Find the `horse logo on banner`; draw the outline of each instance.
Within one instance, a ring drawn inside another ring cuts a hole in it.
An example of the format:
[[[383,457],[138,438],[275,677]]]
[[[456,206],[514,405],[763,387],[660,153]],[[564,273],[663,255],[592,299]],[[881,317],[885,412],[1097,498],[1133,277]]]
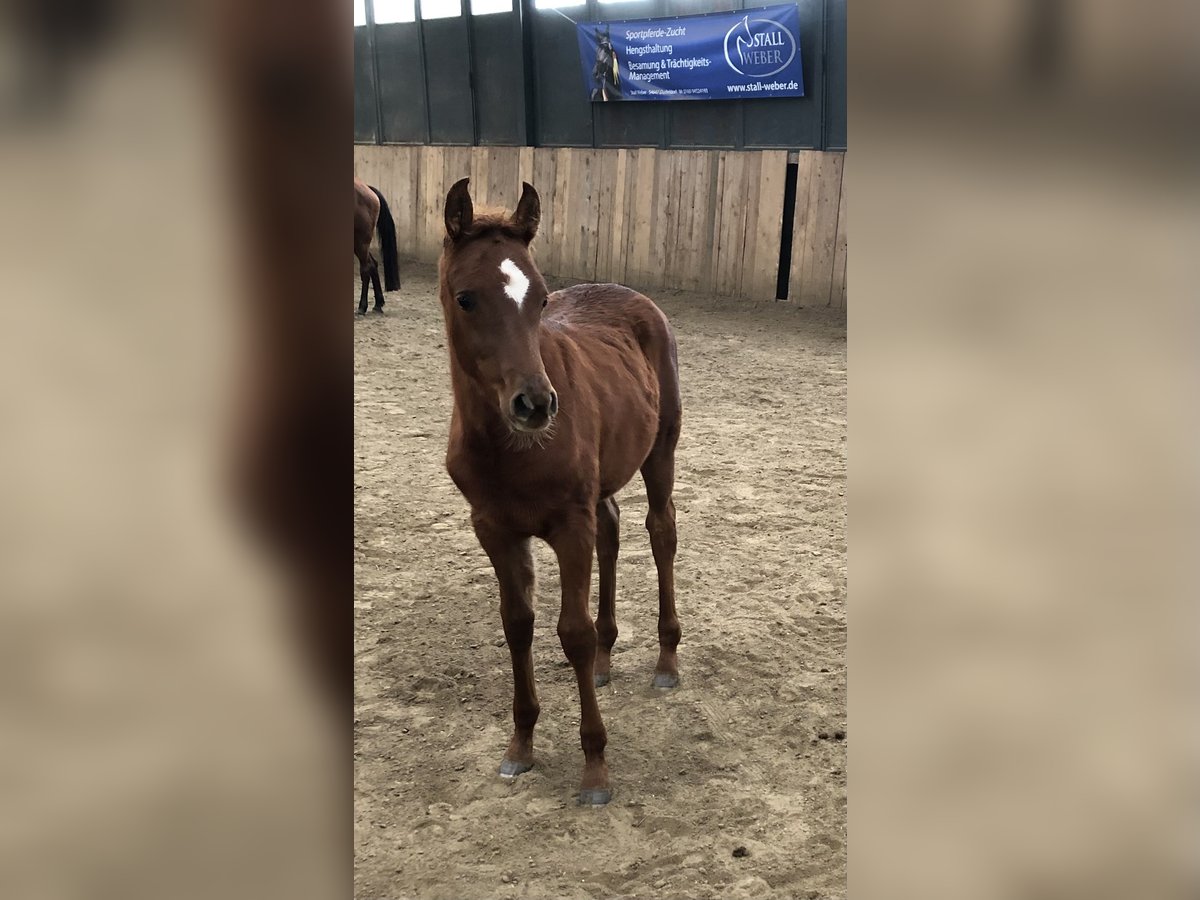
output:
[[[727,63],[735,72],[749,77],[764,78],[780,72],[790,64],[796,53],[796,39],[788,29],[779,23],[764,19],[752,19],[747,15],[727,32],[724,43],[724,52]],[[730,39],[734,39],[734,51],[731,56]]]
[[[595,63],[592,72],[592,78],[595,85],[591,95],[591,100],[617,100],[621,98],[618,56],[611,40],[611,26],[607,26],[602,34],[598,28],[594,33],[597,44]]]

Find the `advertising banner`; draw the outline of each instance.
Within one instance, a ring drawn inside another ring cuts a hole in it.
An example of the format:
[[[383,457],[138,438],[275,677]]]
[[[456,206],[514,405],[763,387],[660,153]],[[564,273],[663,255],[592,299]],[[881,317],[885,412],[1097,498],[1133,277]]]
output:
[[[635,101],[750,99],[803,96],[798,8],[794,5],[781,5],[694,16],[576,24],[585,86],[592,102]]]

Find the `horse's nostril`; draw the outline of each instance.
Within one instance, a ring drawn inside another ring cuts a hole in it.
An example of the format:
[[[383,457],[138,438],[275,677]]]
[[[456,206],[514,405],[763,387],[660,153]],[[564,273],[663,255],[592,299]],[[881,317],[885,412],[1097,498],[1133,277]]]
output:
[[[526,395],[522,393],[517,395],[513,401],[513,411],[515,416],[520,419],[526,419],[533,413],[535,408]]]
[[[556,392],[551,391],[550,396],[549,406],[548,408],[550,417],[556,415],[558,408],[558,401]]]

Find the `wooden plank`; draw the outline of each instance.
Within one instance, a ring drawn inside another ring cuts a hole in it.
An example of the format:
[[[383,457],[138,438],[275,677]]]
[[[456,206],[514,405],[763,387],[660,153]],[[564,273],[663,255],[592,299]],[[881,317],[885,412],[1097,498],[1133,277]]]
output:
[[[687,157],[691,151],[671,150],[668,155],[666,171],[666,188],[661,200],[663,207],[660,213],[663,233],[663,243],[660,249],[662,263],[658,268],[661,287],[678,288],[683,266],[678,249],[682,241],[682,229],[681,220],[684,215],[684,194],[683,181],[687,167]]]
[[[645,240],[645,262],[636,287],[651,289],[662,285],[666,234],[666,208],[669,201],[668,192],[669,170],[671,162],[671,151],[659,150],[655,152],[652,176],[646,187],[649,203],[648,224]]]
[[[691,290],[702,290],[709,284],[708,273],[714,239],[715,201],[718,153],[712,151],[698,151],[695,157],[695,172],[692,193],[693,213],[687,252],[689,263],[684,279],[684,286]]]
[[[627,279],[629,260],[629,237],[632,231],[631,222],[633,204],[631,187],[636,166],[636,159],[628,149],[618,149],[617,154],[617,163],[611,234],[612,258],[608,277],[612,282],[624,284]]]
[[[712,188],[711,192],[712,204],[711,218],[712,218],[710,251],[707,263],[704,267],[702,288],[713,293],[716,289],[718,268],[718,250],[724,225],[724,206],[722,202],[722,194],[724,189],[726,165],[729,151],[716,151],[715,170],[712,174]]]
[[[585,149],[572,148],[568,153],[567,187],[561,225],[562,240],[559,246],[560,254],[560,268],[563,275],[578,279],[579,251],[580,207],[581,171]]]
[[[667,209],[669,205],[670,175],[672,163],[672,151],[661,150],[656,152],[652,188],[652,202],[650,218],[647,270],[643,274],[642,285],[648,288],[655,288],[664,284],[663,272],[667,247],[667,234],[669,227],[667,220]]]
[[[619,150],[599,151],[597,163],[598,190],[596,194],[596,261],[593,278],[597,282],[608,282],[612,280],[613,245],[612,240],[612,222],[615,212],[614,207],[617,190],[617,167]]]
[[[737,266],[734,281],[733,296],[741,298],[753,296],[754,267],[756,259],[758,234],[757,221],[757,211],[762,199],[760,194],[763,156],[761,152],[743,153],[745,166],[742,183],[742,204],[740,224],[741,250],[741,257]]]
[[[698,175],[697,190],[698,209],[693,230],[693,265],[689,280],[690,289],[711,291],[714,256],[713,249],[717,240],[719,195],[721,168],[721,151],[702,151],[705,157],[703,165],[703,177]]]
[[[787,169],[787,151],[760,151],[761,169],[756,195],[758,202],[754,224],[756,236],[754,257],[747,259],[750,270],[747,282],[744,286],[744,295],[755,300],[773,300],[776,294]]]
[[[467,147],[444,147],[443,152],[443,165],[442,182],[443,194],[448,193],[449,189],[458,181],[465,177],[470,177],[472,169],[472,156],[473,148]],[[474,196],[475,186],[472,181],[470,189]]]
[[[442,147],[426,146],[421,148],[422,216],[423,220],[418,249],[418,256],[428,262],[436,261],[440,253],[442,239],[445,233],[444,219],[445,193],[443,186],[443,169],[444,165]]]
[[[613,167],[608,160],[615,159],[615,153],[611,150],[597,150],[594,155],[593,168],[592,210],[590,217],[591,267],[590,278],[591,282],[604,282],[608,279],[600,275],[601,266],[607,264],[608,241],[605,234],[612,194],[611,173]]]
[[[672,288],[682,288],[690,272],[690,238],[694,211],[694,181],[696,174],[696,161],[702,154],[698,151],[676,151],[675,196],[673,201],[675,208],[675,219],[669,254],[671,264],[667,270],[668,286]]]
[[[695,172],[694,161],[698,154],[696,151],[682,151],[675,151],[671,215],[672,225],[667,251],[670,264],[665,271],[670,272],[667,286],[678,289],[686,277],[688,261],[685,248],[689,239],[690,222],[692,215],[692,181]]]
[[[553,232],[555,217],[555,182],[556,158],[555,151],[550,148],[534,148],[533,153],[533,174],[530,181],[538,192],[541,206],[541,218],[538,235],[532,246],[536,261],[543,274],[556,274],[554,251]]]
[[[637,217],[641,199],[638,189],[641,150],[630,150],[626,179],[626,221],[623,240],[624,248],[624,279],[621,284],[631,285],[637,279]]]
[[[663,285],[672,288],[680,287],[687,265],[686,254],[681,251],[687,240],[687,221],[690,217],[689,188],[692,169],[690,163],[695,151],[676,150],[671,153],[670,179],[667,200],[666,220],[668,224],[664,250]]]
[[[407,148],[408,174],[406,192],[408,232],[404,242],[409,256],[418,257],[421,239],[425,225],[422,215],[421,194],[422,160],[418,147]]]
[[[515,208],[520,197],[519,164],[519,147],[488,147],[486,151],[488,162],[488,189],[489,205],[493,208],[510,214]]]
[[[395,167],[395,158],[393,153],[380,154],[375,169],[374,177],[369,183],[380,191],[390,207],[392,198],[395,192],[392,187],[393,175]],[[376,247],[379,242],[378,231],[375,237]],[[393,219],[396,214],[393,210]]]
[[[816,193],[815,208],[810,218],[802,263],[802,283],[800,301],[804,306],[828,306],[831,286],[843,163],[843,154],[839,152],[824,152],[818,157],[815,181]]]
[[[793,234],[789,277],[788,300],[800,304],[803,288],[803,279],[802,266],[808,237],[810,222],[815,212],[817,192],[815,173],[816,158],[820,155],[820,151],[798,151],[796,201],[793,222]]]
[[[387,198],[396,224],[398,248],[402,256],[415,256],[415,244],[418,238],[418,227],[416,215],[417,205],[416,201],[417,193],[413,180],[413,173],[416,166],[416,150],[412,147],[395,148],[394,161],[389,186],[391,193]]]
[[[554,221],[552,237],[554,267],[551,271],[557,275],[564,276],[569,275],[569,263],[570,255],[566,246],[570,235],[569,230],[571,184],[575,150],[571,148],[559,148],[555,150],[556,158],[554,204]]]
[[[626,276],[629,281],[644,285],[649,274],[650,262],[651,229],[655,198],[654,193],[656,159],[659,151],[652,148],[638,148],[637,153],[636,168],[631,192],[633,226],[630,248],[630,266]]]
[[[577,149],[572,154],[569,200],[566,219],[564,223],[566,238],[563,246],[566,257],[564,272],[572,278],[587,279],[583,273],[582,252],[586,182],[585,169],[591,149]]]
[[[736,296],[744,249],[745,215],[747,200],[745,193],[747,153],[727,150],[724,155],[723,180],[718,200],[721,208],[721,227],[716,247],[717,262],[713,287],[714,292],[726,296]]]
[[[519,198],[521,184],[527,183],[534,184],[534,147],[522,147],[518,149],[518,198]]]
[[[845,308],[845,290],[847,263],[847,230],[846,207],[846,189],[844,165],[843,160],[843,175],[840,189],[833,269],[830,291],[830,306]]]
[[[721,241],[725,215],[725,207],[722,201],[729,151],[718,151],[716,157],[716,169],[712,195],[713,205],[713,221],[709,259],[703,284],[704,289],[715,293],[718,275],[718,249]]]
[[[398,251],[403,254],[403,243],[412,223],[406,220],[406,210],[402,202],[401,189],[401,169],[407,169],[407,154],[402,152],[388,152],[382,163],[375,186],[382,194],[389,207],[396,228]],[[403,150],[407,148],[386,148],[390,151]]]
[[[739,152],[741,168],[736,187],[736,209],[737,215],[733,237],[733,253],[729,255],[728,296],[738,297],[742,296],[742,284],[748,261],[748,248],[752,254],[752,248],[747,247],[748,234],[754,230],[747,225],[752,219],[751,211],[757,199],[753,187],[757,185],[758,175],[756,171],[760,157],[757,152]]]
[[[628,164],[628,151],[619,148],[615,153],[609,154],[612,160],[611,175],[611,191],[608,196],[608,210],[605,218],[601,224],[604,229],[601,261],[598,265],[597,279],[606,282],[620,283],[624,276],[622,271],[623,248],[622,244],[626,217],[625,206],[627,193],[625,181]],[[606,177],[611,173],[606,170]]]
[[[651,213],[647,254],[648,262],[647,267],[641,278],[640,286],[650,290],[664,284],[664,275],[665,257],[669,224],[667,219],[670,200],[670,174],[673,161],[672,150],[659,150],[656,154],[652,189],[653,201]]]
[[[486,147],[473,147],[469,149],[471,154],[470,185],[470,190],[473,206],[481,210],[487,209],[490,205],[488,183],[488,160]]]
[[[376,147],[372,146],[355,145],[355,156],[354,171],[356,176],[370,185],[376,176],[375,167],[378,156]]]
[[[397,151],[392,156],[387,179],[387,187],[383,189],[396,225],[398,250],[401,256],[412,256],[411,243],[414,239],[415,231],[413,224],[414,212],[412,182],[411,177],[413,153],[411,147],[393,148]]]
[[[599,151],[587,149],[579,151],[575,168],[576,192],[574,196],[573,247],[573,276],[586,281],[594,281],[595,274],[598,222],[596,196],[598,187],[596,162]]]

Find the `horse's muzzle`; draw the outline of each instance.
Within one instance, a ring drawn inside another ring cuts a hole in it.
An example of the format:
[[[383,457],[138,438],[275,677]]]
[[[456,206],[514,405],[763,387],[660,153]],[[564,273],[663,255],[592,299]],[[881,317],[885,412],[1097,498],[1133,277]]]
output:
[[[508,413],[511,422],[516,429],[526,431],[539,431],[547,428],[558,411],[558,397],[548,380],[543,376],[532,381],[510,399]]]

